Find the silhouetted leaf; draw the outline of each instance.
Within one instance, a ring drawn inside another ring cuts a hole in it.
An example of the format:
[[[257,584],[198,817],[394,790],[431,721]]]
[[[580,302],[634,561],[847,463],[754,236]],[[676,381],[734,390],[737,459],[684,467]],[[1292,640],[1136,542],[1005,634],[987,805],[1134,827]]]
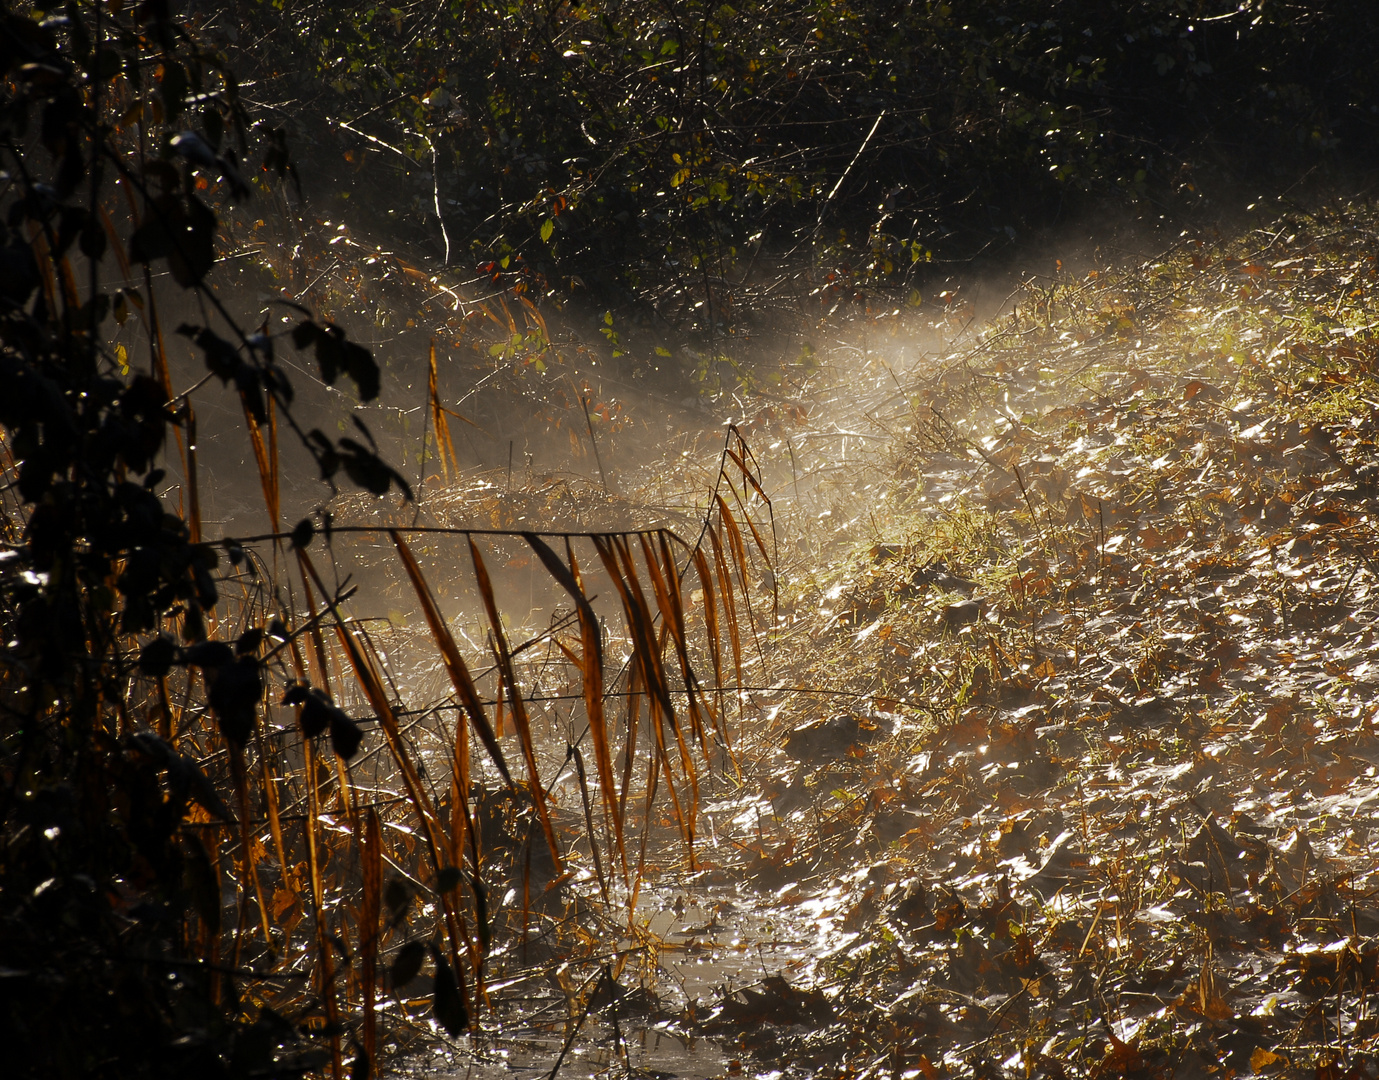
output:
[[[390,984],[395,991],[413,980],[419,974],[426,955],[426,948],[420,940],[414,940],[406,943],[396,955],[389,970]]]
[[[0,299],[17,307],[26,303],[39,283],[38,267],[30,246],[26,244],[13,243],[0,248]]]
[[[191,665],[200,667],[207,671],[215,670],[234,662],[235,654],[230,645],[220,641],[206,641],[187,648],[183,655],[184,661]]]
[[[176,332],[180,335],[190,338],[202,350],[208,370],[220,379],[223,385],[228,383],[243,366],[238,348],[207,328],[183,323],[179,325]]]
[[[221,920],[221,900],[219,882],[205,848],[199,839],[192,837],[186,840],[184,845],[188,855],[185,861],[185,883],[194,908],[212,936],[219,932]]]
[[[304,549],[308,547],[315,534],[315,527],[310,518],[304,518],[295,525],[291,534],[291,545],[297,549]]]
[[[221,730],[227,739],[240,745],[246,744],[256,719],[256,709],[263,692],[262,667],[259,661],[251,656],[243,656],[215,667],[207,667],[208,703],[216,716]]]
[[[177,658],[177,647],[173,640],[161,635],[141,647],[137,665],[144,674],[154,677],[165,676]]]
[[[168,262],[169,268],[178,284],[189,287],[202,281],[215,262],[215,236],[218,223],[214,212],[200,200],[190,195],[187,199],[187,214],[181,229],[172,232]]]
[[[348,761],[356,754],[364,734],[358,724],[339,709],[333,709],[330,715],[330,736],[333,748],[336,754]]]
[[[107,247],[107,235],[103,225],[97,216],[91,215],[83,225],[80,234],[79,247],[83,254],[95,261],[99,261],[103,256]]]
[[[396,877],[391,877],[386,885],[383,894],[383,900],[395,924],[404,915],[412,900],[412,890],[403,879]]]
[[[348,374],[355,383],[361,400],[367,402],[377,397],[380,389],[380,374],[369,350],[348,340],[343,330],[333,324],[320,325],[309,319],[294,326],[292,337],[295,346],[300,350],[313,345],[322,380],[328,385],[333,385],[340,374]]]
[[[435,971],[432,1014],[444,1030],[453,1038],[457,1038],[469,1028],[469,1017],[464,997],[457,983],[456,976],[449,962],[442,954],[438,946],[433,943],[430,947]]]
[[[339,442],[338,460],[355,483],[376,495],[385,494],[391,485],[396,484],[409,502],[413,497],[410,486],[404,477],[380,458],[377,454],[352,439],[342,437]]]
[[[332,741],[339,745],[335,738],[337,729],[343,730],[351,728],[358,732],[357,725],[333,703],[325,692],[317,688],[296,684],[288,689],[283,698],[283,705],[301,705],[299,723],[304,734],[309,738],[315,737],[330,728]],[[345,734],[345,740],[349,739],[351,735]],[[358,737],[353,747],[357,749]]]

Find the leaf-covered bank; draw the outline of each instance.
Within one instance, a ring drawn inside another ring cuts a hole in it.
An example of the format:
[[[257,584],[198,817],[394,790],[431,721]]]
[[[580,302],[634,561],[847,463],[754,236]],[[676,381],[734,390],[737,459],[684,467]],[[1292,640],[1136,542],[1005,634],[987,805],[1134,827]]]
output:
[[[1029,287],[1010,313],[893,390],[859,427],[890,441],[867,462],[880,494],[862,507],[842,487],[819,487],[811,516],[850,518],[870,538],[841,560],[795,559],[780,652],[795,659],[773,700],[780,746],[748,872],[759,888],[816,913],[832,951],[788,977],[726,998],[707,1029],[732,1033],[743,1051],[773,1068],[833,1076],[1365,1076],[1374,1074],[1375,866],[1376,733],[1373,682],[1375,408],[1374,213],[1364,207],[1284,215],[1225,240],[1187,239],[1153,262]]]

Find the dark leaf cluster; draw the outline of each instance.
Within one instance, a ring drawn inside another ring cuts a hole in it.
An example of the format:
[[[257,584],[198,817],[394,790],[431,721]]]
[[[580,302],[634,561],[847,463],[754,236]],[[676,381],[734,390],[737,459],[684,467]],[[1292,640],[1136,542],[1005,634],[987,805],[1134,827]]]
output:
[[[294,176],[283,130],[252,127],[226,59],[192,35],[165,0],[122,5],[76,1],[65,4],[0,5],[0,412],[8,493],[0,565],[0,854],[0,1034],[7,1047],[7,1077],[298,1076],[324,1061],[298,1022],[239,1001],[234,981],[203,945],[223,932],[218,846],[206,843],[207,828],[237,827],[247,808],[223,796],[260,724],[268,664],[289,635],[280,618],[226,642],[212,617],[227,575],[254,573],[239,546],[227,543],[228,569],[187,502],[190,395],[175,393],[156,311],[155,278],[166,268],[172,291],[195,294],[203,317],[178,329],[201,353],[209,373],[240,396],[251,425],[284,422],[316,456],[327,479],[341,471],[373,492],[410,488],[372,446],[303,432],[292,414],[293,394],[267,334],[241,331],[207,282],[216,265],[221,205],[246,199],[272,176]],[[328,380],[347,373],[366,402],[379,394],[379,371],[370,354],[334,326],[306,321],[293,338],[314,347]],[[302,723],[322,725],[343,758],[357,754],[362,734],[354,721],[313,690]],[[197,760],[174,717],[211,716],[223,754]],[[124,344],[134,326],[146,332],[151,361],[141,371]],[[263,177],[242,166],[255,136],[265,154]],[[167,684],[179,678],[187,698],[170,701]]]

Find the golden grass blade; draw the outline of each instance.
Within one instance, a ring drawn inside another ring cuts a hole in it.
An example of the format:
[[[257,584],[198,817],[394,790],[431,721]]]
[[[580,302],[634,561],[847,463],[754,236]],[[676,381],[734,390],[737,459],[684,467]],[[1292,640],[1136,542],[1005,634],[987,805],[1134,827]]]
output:
[[[722,649],[717,604],[712,576],[702,546],[694,548],[691,554],[703,596],[703,610],[706,633],[714,675],[714,685],[722,687]]]
[[[56,285],[51,272],[51,262],[48,256],[49,248],[45,233],[37,223],[33,221],[30,225],[31,235],[29,241],[34,260],[38,268],[43,296],[47,310],[53,312],[58,310],[56,295]]]
[[[110,248],[114,251],[120,270],[121,279],[128,281],[131,276],[131,265],[121,237],[110,215],[108,208],[103,203],[97,203],[97,210],[101,218]]]
[[[295,893],[300,894],[300,886],[295,869],[288,859],[284,842],[276,780],[260,737],[259,749],[261,781],[268,822],[280,868],[283,884]]]
[[[274,395],[269,392],[266,396],[267,432],[267,450],[272,497],[270,511],[275,531],[280,529],[281,509],[277,412]]]
[[[732,752],[722,704],[723,692],[721,681],[721,647],[717,635],[717,614],[707,563],[700,546],[690,549],[690,555],[704,588],[706,633],[714,667],[717,707],[704,691],[702,684],[688,658],[687,620],[685,614],[683,591],[684,575],[688,573],[689,562],[682,573],[678,568],[671,549],[671,540],[688,549],[688,545],[673,533],[663,530],[658,533],[658,547],[669,599],[673,609],[674,625],[679,628],[678,638],[685,675],[685,681],[696,732],[707,760],[714,761],[705,732],[711,730],[719,733],[720,745],[728,755],[736,770],[741,771]],[[702,713],[707,713],[710,724],[704,725]]]
[[[144,270],[145,288],[149,311],[149,322],[152,348],[153,374],[163,386],[170,401],[175,397],[172,386],[163,331],[157,308],[157,298],[152,286],[150,269],[146,266]]]
[[[639,668],[647,693],[649,726],[655,740],[655,747],[651,755],[652,763],[664,768],[675,818],[687,843],[690,864],[694,865],[693,842],[693,824],[682,811],[673,780],[665,742],[664,727],[667,720],[678,733],[661,656],[663,643],[658,644],[652,629],[652,618],[641,591],[625,538],[611,535],[593,537],[594,544],[620,597],[632,635],[635,665]],[[626,578],[618,563],[623,559],[630,569]],[[686,752],[682,760],[692,769]],[[683,753],[685,748],[682,738],[679,744]]]
[[[436,357],[435,338],[430,340],[428,376],[428,393],[434,430],[436,434],[437,452],[440,459],[444,479],[448,482],[450,474],[450,464],[453,463],[457,476],[461,471],[448,424],[447,413],[451,412],[441,405],[438,387],[438,373]]]
[[[442,856],[451,846],[405,744],[394,711],[384,691],[377,669],[336,612],[332,611],[335,616],[337,636],[346,651],[357,678],[377,716],[394,761],[402,774],[408,798],[420,823],[435,880],[439,880],[441,871],[449,862]],[[475,947],[467,926],[456,906],[453,892],[438,892],[447,931],[451,963],[457,976],[461,970],[459,956],[461,946],[470,957],[475,953]]]
[[[474,542],[470,539],[469,546],[477,584],[488,615],[491,629],[491,641],[501,681],[506,685],[515,728],[527,766],[532,799],[558,874],[563,872],[564,863],[549,816],[546,791],[540,780],[535,753],[535,746],[525,705],[515,674],[509,647],[486,566]]]
[[[452,770],[456,791],[456,806],[466,810],[466,817],[470,788],[470,747],[468,729],[461,718],[457,718],[456,730],[452,746]],[[456,866],[462,864],[464,839],[466,834],[466,827],[459,822],[452,827],[458,849],[456,860]]]
[[[750,578],[742,536],[735,520],[734,516],[720,493],[715,492],[714,498],[719,509],[719,518],[728,540],[728,545],[738,576],[740,588],[744,597],[750,597]]]
[[[317,989],[325,1008],[327,1022],[331,1031],[332,1075],[337,1080],[343,1076],[342,1059],[339,1036],[339,1021],[335,993],[335,980],[324,905],[324,888],[317,837],[319,802],[317,764],[308,741],[305,748],[306,758],[304,770],[308,802],[304,825],[312,899],[312,906],[317,952]]]
[[[653,711],[650,722],[657,735],[657,743],[671,800],[674,819],[681,831],[686,843],[690,869],[696,869],[694,843],[696,834],[699,791],[696,770],[681,728],[674,715],[658,715]],[[664,735],[664,729],[668,725],[675,736],[683,770],[690,784],[691,791],[688,808],[682,806],[679,794],[674,784],[670,760]],[[663,652],[669,631],[663,626],[659,634],[658,651]]]
[[[567,540],[568,567],[551,548],[535,534],[525,532],[524,538],[551,574],[575,602],[581,634],[581,655],[579,664],[586,715],[593,744],[604,808],[612,820],[616,846],[622,851],[624,841],[622,823],[616,809],[611,750],[603,704],[604,693],[602,635],[596,614],[585,594],[582,583],[578,576],[578,566]]]
[[[720,520],[727,535],[728,547],[736,566],[741,592],[748,617],[748,623],[759,658],[762,662],[764,668],[765,660],[757,628],[755,615],[751,600],[750,574],[747,561],[746,553],[741,534],[734,517],[721,495],[716,493],[715,498],[720,510]]]
[[[684,774],[690,782],[697,802],[697,773],[680,725],[669,696],[669,681],[665,671],[663,658],[667,639],[671,636],[670,622],[666,621],[662,626],[659,638],[651,651],[661,685],[665,690],[665,720],[676,737]],[[628,586],[634,600],[639,619],[650,635],[650,629],[654,624],[654,619],[648,606],[636,572],[636,566],[628,538],[623,536],[615,538],[615,545],[628,577]],[[646,565],[655,589],[661,574],[653,557],[647,552]],[[693,821],[689,820],[689,830],[693,833]],[[646,545],[645,536],[639,534],[639,539]]]
[[[436,360],[435,340],[433,336],[429,341],[428,364],[428,406],[437,447],[437,455],[440,460],[443,478],[448,484],[449,478],[449,464],[445,454],[445,444],[442,432],[442,418],[439,407],[438,376]],[[423,445],[422,479],[425,480],[425,446]]]
[[[708,749],[697,693],[697,680],[689,659],[680,591],[675,563],[665,545],[663,533],[659,538],[661,550],[651,544],[647,534],[639,534],[643,557],[662,618],[662,624],[674,645],[686,692],[691,731],[699,741],[702,750],[707,754]]]
[[[653,621],[633,568],[630,578],[625,578],[619,563],[624,551],[619,546],[620,538],[614,535],[592,537],[597,552],[621,600],[630,629],[635,652],[640,655],[646,690],[666,715],[673,716],[674,711],[652,626]],[[625,557],[630,565],[630,550]]]
[[[309,634],[312,642],[313,682],[329,694],[331,690],[326,648],[321,630],[307,564],[304,553],[298,550],[298,565],[304,589],[304,594],[310,626]],[[299,677],[304,675],[301,669],[301,658],[297,655],[294,641],[294,659],[298,667]]]
[[[685,672],[686,689],[695,726],[706,761],[712,762],[714,759],[707,732],[713,731],[721,733],[723,747],[727,746],[726,725],[720,713],[703,689],[702,683],[689,659],[687,630],[682,587],[669,588],[669,595],[680,630],[682,658]],[[669,543],[668,534],[663,532],[658,536],[662,563],[668,582],[679,580],[672,577],[676,572],[676,564]],[[708,718],[708,723],[703,722],[705,713]]]
[[[754,537],[755,542],[768,567],[773,564],[772,556],[767,552],[762,538],[750,514],[746,512],[745,501],[730,482],[730,488],[739,504],[744,509],[743,517]],[[739,456],[730,449],[726,452],[741,468],[745,481],[754,489],[766,505],[773,519],[773,507],[757,479],[747,468]]]
[[[638,856],[628,908],[629,927],[633,926],[640,888],[644,874],[646,852],[653,822],[653,810],[659,777],[657,755],[653,752],[648,759],[648,772],[645,784],[645,803],[643,827]],[[672,787],[672,800],[675,795]],[[660,756],[664,761],[664,753]]]
[[[582,755],[578,746],[571,746],[571,753],[574,759],[578,778],[580,783],[581,797],[590,847],[602,898],[606,908],[610,903],[610,897],[599,851],[589,795],[587,777]]]
[[[517,293],[517,299],[526,310],[528,318],[540,331],[544,340],[549,344],[551,339],[547,323],[534,303],[524,295]]]
[[[466,931],[466,940],[475,977],[476,1004],[483,999],[483,958],[488,946],[487,914],[479,880],[479,861],[476,836],[468,810],[470,769],[467,714],[507,785],[514,787],[508,767],[469,670],[440,612],[432,591],[410,549],[396,529],[389,531],[423,609],[424,614],[461,705],[457,715],[455,739],[452,745],[452,764],[455,800],[450,839],[451,858],[454,866],[462,866],[466,834],[473,845],[476,916],[481,941],[478,949]]]
[[[361,991],[364,1023],[363,1040],[365,1054],[372,1067],[377,1068],[377,1028],[375,1012],[375,997],[377,982],[378,933],[381,910],[382,872],[382,844],[380,823],[376,809],[370,807],[366,814],[363,842],[360,846],[362,881],[359,922],[361,962]]]
[[[727,720],[722,664],[722,639],[714,577],[701,545],[692,550],[692,557],[703,595],[703,613],[706,637],[708,642],[714,674],[715,696],[718,708],[711,710],[725,752],[737,773],[741,775],[741,767],[734,750]]]
[[[514,785],[511,774],[470,672],[438,607],[433,594],[408,546],[397,530],[390,530],[390,534],[421,605],[423,612],[463,711],[458,722],[463,728],[464,716],[468,717],[491,759],[510,788]],[[466,800],[468,796],[468,760],[467,741],[457,728],[456,743],[457,775],[461,775]]]
[[[755,476],[745,463],[742,457],[730,447],[725,447],[724,454],[738,466],[745,483],[755,489],[763,500],[769,504],[769,500],[765,494]]]
[[[597,685],[591,692],[587,679],[585,683],[586,710],[595,744],[596,760],[606,815],[613,820],[614,840],[626,885],[627,865],[625,846],[625,821],[613,782],[613,764],[612,743],[603,702],[604,688],[603,682],[600,626],[590,604],[589,611],[590,631],[581,626],[582,637],[588,632],[600,649],[596,673]],[[587,595],[570,537],[566,536],[566,553],[574,582],[581,595]],[[635,714],[627,743],[629,754],[635,741]],[[606,759],[606,770],[599,757],[601,753]],[[587,658],[589,646],[586,638],[584,654]]]
[[[337,780],[337,797],[340,811],[351,824],[351,835],[359,836],[359,825],[357,799],[350,778],[347,766],[343,759],[332,754]]]
[[[733,657],[736,683],[740,688],[744,683],[741,642],[733,588],[730,571],[727,564],[718,530],[710,526],[707,530],[714,556],[714,564],[720,592],[725,608],[725,615]],[[739,692],[739,706],[741,706],[741,696]]]
[[[627,800],[630,787],[632,770],[635,759],[640,710],[641,688],[644,684],[639,657],[634,654],[630,664],[627,700],[627,717],[625,724],[624,756],[622,781],[618,799],[617,816],[625,822]],[[620,852],[624,882],[626,887],[628,870],[625,852]]]
[[[278,505],[275,488],[275,473],[264,438],[262,430],[250,411],[247,398],[241,395],[241,401],[244,417],[261,482],[261,486],[266,508],[269,514],[272,531],[278,531],[279,524]]]
[[[176,725],[167,688],[167,676],[159,676],[156,682],[160,722],[159,733],[164,740],[171,744],[175,744],[175,737]]]
[[[243,749],[232,741],[229,745],[232,778],[236,791],[237,805],[240,821],[241,881],[247,880],[251,883],[258,908],[261,929],[264,936],[265,947],[271,948],[272,940],[269,919],[269,907],[265,899],[257,865],[256,848],[256,837],[252,834],[247,772]],[[237,954],[234,966],[239,966]],[[240,944],[236,942],[236,955]],[[246,893],[241,888],[241,897]]]
[[[151,268],[146,263],[143,268],[143,275],[148,308],[146,316],[141,313],[149,333],[152,375],[161,385],[168,400],[172,401],[174,397],[162,326],[158,313],[157,299],[153,289]],[[182,428],[178,424],[172,427],[185,477],[190,475],[187,446],[184,441]],[[132,194],[127,193],[132,201]]]
[[[506,322],[506,327],[509,335],[516,335],[518,332],[515,319],[505,297],[499,294],[498,301],[501,306]]]
[[[347,654],[356,677],[378,720],[391,754],[402,775],[406,792],[421,825],[434,875],[437,879],[446,864],[441,855],[447,846],[443,832],[401,736],[395,712],[383,688],[381,679],[333,603],[327,597],[324,601],[334,620],[338,639]],[[440,899],[446,922],[452,963],[459,972],[459,951],[462,943],[467,953],[473,953],[473,945],[466,927],[457,914],[451,892],[440,892]],[[304,550],[298,549],[298,556],[324,598],[328,595],[310,557]]]
[[[79,292],[70,260],[65,254],[58,259],[58,266],[65,299],[68,306],[74,312],[81,307]]]
[[[466,801],[460,801],[457,806],[463,819],[463,835],[467,836],[471,860],[470,886],[474,902],[475,921],[479,947],[474,957],[473,967],[476,1005],[487,1000],[484,971],[485,960],[492,944],[491,928],[481,864],[480,835]],[[456,867],[462,867],[464,851],[456,851]]]

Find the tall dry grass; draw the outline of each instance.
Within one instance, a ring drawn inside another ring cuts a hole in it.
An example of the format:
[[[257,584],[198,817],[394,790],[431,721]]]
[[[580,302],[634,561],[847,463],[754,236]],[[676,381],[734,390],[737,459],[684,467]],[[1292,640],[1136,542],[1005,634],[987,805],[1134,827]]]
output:
[[[197,807],[193,822],[217,896],[235,898],[226,918],[209,898],[187,931],[207,964],[228,972],[225,990],[317,1025],[330,1046],[328,1070],[343,1077],[352,1059],[378,1062],[382,1035],[430,1015],[451,1035],[462,1035],[503,1003],[491,986],[526,958],[518,944],[544,919],[596,907],[599,916],[557,940],[546,964],[607,954],[596,925],[633,925],[648,865],[659,858],[665,822],[678,837],[683,866],[696,865],[698,810],[706,774],[737,769],[732,747],[746,650],[760,650],[770,602],[757,583],[772,567],[770,503],[746,441],[731,428],[697,536],[666,528],[579,533],[383,524],[336,526],[304,543],[301,529],[213,543],[245,552],[236,604],[222,606],[213,635],[231,642],[258,628],[269,693],[268,720],[243,750],[225,744],[198,698],[191,669],[174,669],[154,687],[130,686],[130,728],[148,725],[201,765],[233,811],[221,819]],[[330,546],[377,540],[368,572],[409,589],[425,629],[409,635],[409,664],[443,670],[447,694],[412,701],[400,687],[368,618],[353,613],[355,586],[332,578]],[[523,547],[558,598],[546,628],[517,642],[492,562]],[[249,428],[269,520],[277,526],[279,480],[272,426]],[[539,685],[566,687],[564,736],[551,731]],[[562,806],[554,788],[576,777],[578,802]],[[456,631],[470,624],[484,627],[480,650]],[[429,408],[438,429],[445,430],[433,383]],[[454,586],[460,559],[467,588]],[[467,591],[469,604],[444,599]]]

